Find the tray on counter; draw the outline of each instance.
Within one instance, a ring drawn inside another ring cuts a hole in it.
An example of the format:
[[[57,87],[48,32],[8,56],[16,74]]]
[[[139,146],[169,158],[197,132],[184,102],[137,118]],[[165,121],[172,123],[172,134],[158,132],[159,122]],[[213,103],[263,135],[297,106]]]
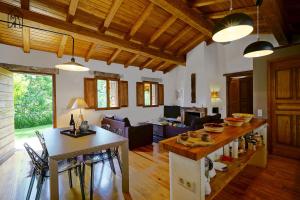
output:
[[[93,134],[96,134],[96,131],[90,130],[89,130],[85,132],[79,132],[75,134],[74,135],[74,131],[70,130],[63,130],[61,131],[60,132],[60,133],[68,136],[76,138],[85,136]]]

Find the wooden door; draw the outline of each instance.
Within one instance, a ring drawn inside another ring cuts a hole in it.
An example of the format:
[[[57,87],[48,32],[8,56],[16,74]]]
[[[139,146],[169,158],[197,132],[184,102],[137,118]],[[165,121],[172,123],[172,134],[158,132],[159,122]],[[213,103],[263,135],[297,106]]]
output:
[[[239,102],[240,108],[240,112],[243,113],[253,113],[253,80],[252,75],[251,77],[247,77],[239,79],[239,98],[240,104]]]
[[[15,139],[14,128],[14,115],[13,92],[13,74],[10,72],[0,67],[0,164],[6,160],[8,158],[14,153],[14,143]]]
[[[228,87],[228,91],[229,89],[228,96],[228,116],[230,116],[233,114],[231,113],[236,113],[240,112],[240,96],[239,91],[240,93],[239,86],[239,79],[232,79],[231,77]]]
[[[271,63],[269,70],[269,75],[270,103],[269,101],[270,108],[269,115],[270,113],[272,139],[272,143],[271,147],[272,153],[292,158],[300,159],[300,59],[299,58],[295,59],[288,59],[288,60]]]

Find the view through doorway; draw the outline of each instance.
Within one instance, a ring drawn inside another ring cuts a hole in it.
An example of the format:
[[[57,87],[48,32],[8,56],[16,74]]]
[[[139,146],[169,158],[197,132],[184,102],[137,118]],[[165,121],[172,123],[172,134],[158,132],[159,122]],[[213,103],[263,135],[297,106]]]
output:
[[[14,117],[15,125],[15,149],[23,149],[23,144],[26,142],[35,149],[41,149],[39,142],[35,134],[35,131],[43,132],[47,129],[53,127],[53,123],[54,93],[53,75],[36,74],[22,73],[14,73],[13,80],[14,78],[14,107],[15,113]]]

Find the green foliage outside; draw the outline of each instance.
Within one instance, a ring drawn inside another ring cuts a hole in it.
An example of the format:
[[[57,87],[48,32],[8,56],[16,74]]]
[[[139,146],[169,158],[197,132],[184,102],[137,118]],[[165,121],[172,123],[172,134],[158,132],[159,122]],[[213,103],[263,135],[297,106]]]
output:
[[[107,84],[106,80],[98,80],[97,83],[97,89],[98,93],[97,91],[98,99],[98,106],[99,108],[103,108],[107,107]]]
[[[34,127],[44,125],[52,124],[52,80],[51,76],[40,75],[24,74],[14,73],[14,95],[15,117],[15,128],[18,129]]]
[[[16,129],[15,131],[15,135],[17,140],[21,139],[25,139],[33,137],[36,137],[35,132],[36,131],[38,131],[42,133],[47,129],[54,127],[50,124],[46,125],[39,126],[28,128]]]

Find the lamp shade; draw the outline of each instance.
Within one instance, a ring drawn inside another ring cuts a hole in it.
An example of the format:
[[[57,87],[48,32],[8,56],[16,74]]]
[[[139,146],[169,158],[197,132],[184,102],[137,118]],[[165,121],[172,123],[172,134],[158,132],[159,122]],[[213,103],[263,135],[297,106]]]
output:
[[[253,22],[252,18],[247,15],[243,13],[234,13],[229,15],[228,15],[222,19],[217,23],[216,24],[213,31],[213,35],[212,39],[216,42],[228,42],[240,39],[250,34],[253,30]]]
[[[89,68],[85,67],[82,65],[78,63],[76,63],[74,57],[73,59],[72,57],[71,62],[67,62],[65,63],[59,64],[55,66],[56,68],[68,71],[89,71]]]
[[[79,109],[88,108],[88,106],[84,99],[79,97],[77,98],[73,98],[69,101],[68,108],[69,109]]]
[[[249,58],[261,57],[264,56],[272,54],[274,52],[274,48],[272,44],[270,42],[264,41],[257,41],[253,43],[252,43],[246,47],[246,49],[244,51],[244,57]]]

